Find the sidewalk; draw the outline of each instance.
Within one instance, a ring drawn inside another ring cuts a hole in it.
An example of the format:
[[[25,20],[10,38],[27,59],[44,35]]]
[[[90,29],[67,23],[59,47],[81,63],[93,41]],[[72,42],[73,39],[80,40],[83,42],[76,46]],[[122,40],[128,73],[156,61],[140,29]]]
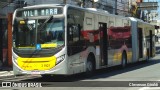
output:
[[[12,67],[5,66],[1,66],[0,69],[0,78],[9,77],[14,76],[13,72]]]

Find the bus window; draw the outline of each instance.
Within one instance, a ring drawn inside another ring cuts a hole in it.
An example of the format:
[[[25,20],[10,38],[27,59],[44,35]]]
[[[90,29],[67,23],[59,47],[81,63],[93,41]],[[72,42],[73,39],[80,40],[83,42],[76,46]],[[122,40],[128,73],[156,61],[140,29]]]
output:
[[[84,44],[84,40],[81,32],[82,32],[83,27],[84,13],[85,12],[78,10],[80,11],[70,8],[69,8],[67,16],[67,32],[68,36],[67,34],[68,38],[67,36],[68,40],[67,38],[68,42],[68,55],[73,55],[82,51],[83,49]]]

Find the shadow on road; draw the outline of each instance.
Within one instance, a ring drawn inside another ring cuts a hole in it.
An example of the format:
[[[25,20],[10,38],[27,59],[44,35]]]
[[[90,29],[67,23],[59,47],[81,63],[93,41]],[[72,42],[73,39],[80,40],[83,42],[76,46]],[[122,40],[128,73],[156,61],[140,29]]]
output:
[[[159,63],[160,63],[160,59],[151,59],[153,60],[149,60],[148,62],[140,62],[132,64],[129,64],[124,68],[123,69],[118,66],[109,68],[101,69],[96,71],[95,75],[94,75],[91,77],[89,78],[92,79],[105,78],[116,75],[131,71],[140,69],[146,67]],[[27,81],[42,82],[73,82],[87,79],[84,76],[84,74],[75,74],[77,75],[65,76],[56,76],[49,78],[39,78],[31,79],[24,80],[22,81]],[[160,47],[156,47],[157,52],[155,53],[158,55],[160,55]]]
[[[147,62],[140,62],[132,64],[127,65],[126,67],[122,69],[123,68],[119,68],[121,67],[119,66],[108,68],[98,70],[94,73],[96,74],[89,78],[92,79],[105,78],[116,75],[131,71],[140,69],[146,67],[159,63],[160,63],[160,60],[151,60]],[[55,76],[48,78],[40,78],[42,77],[38,78],[30,79],[23,80],[21,81],[26,81],[41,82],[73,82],[77,81],[84,80],[86,79],[84,75],[85,74],[75,74],[77,75],[65,76]]]
[[[106,78],[112,76],[113,76],[124,73],[131,71],[137,70],[143,68],[148,67],[155,64],[160,63],[160,60],[152,60],[147,62],[142,61],[144,62],[140,62],[132,64],[127,65],[127,67],[123,69],[116,67],[114,67],[112,68],[99,70],[97,76],[91,77],[91,79]]]

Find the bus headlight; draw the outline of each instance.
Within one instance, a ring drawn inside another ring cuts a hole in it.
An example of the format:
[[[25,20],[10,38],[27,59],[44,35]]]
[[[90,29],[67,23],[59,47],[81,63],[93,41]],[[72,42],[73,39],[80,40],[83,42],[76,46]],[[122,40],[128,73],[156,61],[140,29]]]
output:
[[[65,59],[65,55],[66,54],[62,55],[58,57],[57,56],[56,65],[63,61]]]
[[[17,57],[13,56],[12,57],[13,61],[17,64]]]

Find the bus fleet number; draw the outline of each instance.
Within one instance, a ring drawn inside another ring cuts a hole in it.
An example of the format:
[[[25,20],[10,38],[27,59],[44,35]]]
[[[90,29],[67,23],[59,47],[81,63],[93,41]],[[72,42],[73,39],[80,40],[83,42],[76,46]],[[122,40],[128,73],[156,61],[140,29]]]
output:
[[[50,67],[50,64],[41,64],[41,67]]]

